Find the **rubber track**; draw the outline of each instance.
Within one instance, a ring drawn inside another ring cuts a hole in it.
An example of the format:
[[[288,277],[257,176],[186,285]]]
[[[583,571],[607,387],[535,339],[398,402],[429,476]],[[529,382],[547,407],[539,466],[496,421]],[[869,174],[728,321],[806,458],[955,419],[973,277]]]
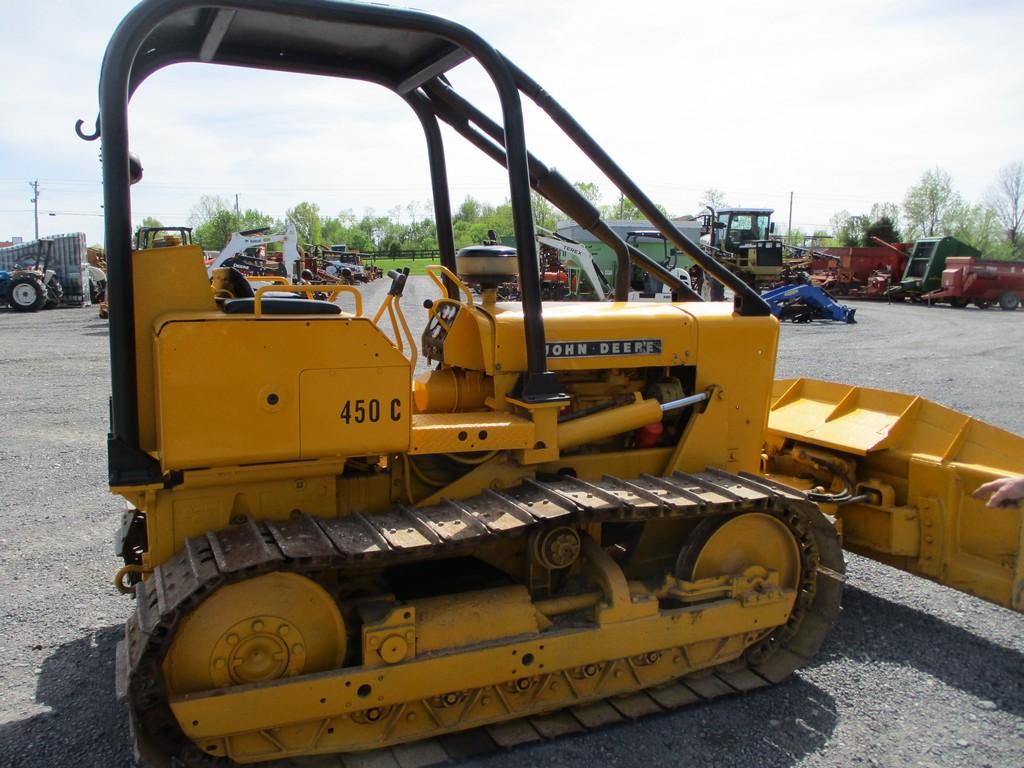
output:
[[[127,622],[123,664],[127,667],[126,691],[135,724],[143,729],[146,744],[191,766],[228,766],[230,761],[200,752],[183,736],[167,703],[161,665],[179,621],[222,585],[281,570],[309,574],[326,570],[353,573],[417,561],[468,554],[481,545],[499,538],[522,537],[544,527],[601,522],[640,522],[661,517],[697,519],[743,511],[765,511],[785,519],[801,546],[805,582],[792,619],[753,655],[699,678],[589,705],[372,751],[335,756],[349,766],[430,765],[581,730],[778,682],[811,658],[838,615],[842,555],[832,524],[798,491],[756,476],[710,469],[695,475],[676,473],[667,477],[644,475],[628,481],[608,476],[594,483],[567,476],[552,482],[528,480],[518,487],[420,508],[397,506],[384,513],[325,519],[298,513],[289,521],[253,520],[188,540],[182,550],[136,587],[136,611]]]

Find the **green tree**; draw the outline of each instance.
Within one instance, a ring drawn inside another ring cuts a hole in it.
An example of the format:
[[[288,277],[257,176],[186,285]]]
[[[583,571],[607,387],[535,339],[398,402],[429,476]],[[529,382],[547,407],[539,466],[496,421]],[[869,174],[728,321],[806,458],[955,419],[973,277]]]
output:
[[[194,227],[193,234],[194,240],[205,250],[214,250],[218,251],[224,248],[233,233],[238,231],[237,220],[233,211],[223,209],[214,213],[209,219]]]
[[[980,250],[986,258],[1005,259],[1013,259],[1013,248],[1004,231],[997,210],[988,205],[981,204],[972,206],[962,206],[952,221],[949,232],[958,239]]]
[[[437,229],[433,219],[424,217],[403,227],[402,242],[404,248],[415,250],[431,250],[437,248]]]
[[[257,229],[268,228],[278,230],[284,229],[283,225],[279,225],[271,215],[262,212],[256,209],[246,209],[240,216],[236,218],[237,231],[245,231]]]
[[[900,235],[894,219],[884,215],[872,221],[864,230],[862,239],[860,244],[864,246],[874,246],[878,244],[872,239],[876,237],[888,243],[893,243],[900,242]]]
[[[712,187],[705,190],[702,195],[699,204],[701,210],[710,207],[716,211],[720,208],[727,207],[728,205],[725,192],[717,188]]]
[[[900,214],[900,205],[891,202],[873,203],[867,217],[873,222],[886,218],[897,224]]]
[[[868,223],[864,230],[861,245],[866,246],[872,246],[877,245],[871,237],[876,237],[890,243],[900,242],[901,238],[898,228],[900,213],[900,207],[895,203],[889,202],[873,203],[867,217]]]
[[[286,211],[285,219],[294,224],[301,243],[316,244],[322,242],[322,228],[319,210],[319,206],[315,203],[304,201]]]
[[[487,239],[487,231],[493,228],[498,235],[512,235],[511,214],[511,205],[506,203],[508,209],[507,226],[504,217],[496,217],[494,207],[479,201],[468,194],[453,215],[453,232],[457,248],[480,243]]]
[[[803,246],[806,233],[797,227],[788,232],[784,239],[785,243],[792,245]]]
[[[374,226],[372,212],[368,212],[362,219],[358,219],[350,209],[339,213],[338,217],[328,217],[322,220],[322,242],[330,245],[339,244],[344,244],[351,250],[364,252],[376,250],[372,237]]]
[[[951,232],[956,220],[961,217],[964,204],[962,198],[954,189],[950,175],[941,168],[937,167],[924,173],[919,183],[908,190],[903,205],[907,234],[914,238],[941,235]]]
[[[221,250],[226,244],[232,233],[236,230],[234,213],[228,208],[228,201],[221,196],[209,195],[203,195],[193,207],[190,214],[189,223],[192,227],[194,240],[205,250]]]
[[[335,217],[326,216],[321,218],[321,236],[323,244],[344,244],[355,249],[363,250],[353,245],[352,240],[357,231],[362,238],[362,234],[356,227],[358,220],[353,211],[349,210],[343,210]]]
[[[634,204],[621,193],[618,202],[614,204],[610,204],[601,206],[600,210],[602,218],[613,220],[635,220],[644,218]]]
[[[490,210],[484,220],[487,230],[492,230],[500,236],[505,235],[512,235],[514,231],[514,220],[511,201],[506,198],[506,201]]]
[[[372,250],[379,251],[385,250],[389,237],[390,219],[386,216],[378,216],[369,211],[359,222],[359,229],[364,232],[369,239]]]
[[[988,194],[989,204],[1003,229],[1009,250],[1013,258],[1024,258],[1024,162],[1016,161],[1000,169],[995,186]]]
[[[807,235],[804,239],[807,246],[813,248],[827,247],[839,245],[838,241],[836,241],[830,233],[821,229],[814,231],[811,235]]]
[[[197,203],[192,207],[189,218],[189,223],[193,228],[197,228],[211,219],[220,212],[229,209],[228,201],[224,197],[215,195],[202,195]]]
[[[870,223],[865,216],[852,214],[845,209],[832,215],[829,222],[832,232],[832,239],[844,247],[854,247],[861,244],[865,231]]]
[[[646,218],[633,203],[624,196],[620,196],[618,203],[610,205],[605,205],[600,207],[601,216],[605,219],[638,220],[646,220]],[[666,207],[656,203],[655,205],[657,209],[667,216],[669,215]]]
[[[591,182],[576,182],[572,185],[593,205],[599,208],[602,195],[601,189],[598,184]]]
[[[155,218],[147,216],[135,227],[134,236],[137,236],[141,229],[150,228],[158,228],[163,226],[162,223]]]
[[[457,221],[472,222],[476,221],[481,217],[484,205],[468,194],[457,210],[453,215],[453,220]]]
[[[360,227],[351,229],[348,236],[337,242],[341,242],[347,245],[350,249],[360,251],[368,251],[373,250],[373,242],[367,231]]]
[[[558,221],[558,214],[557,209],[553,206],[544,198],[535,192],[531,192],[531,203],[535,227],[541,227],[549,230],[553,230],[557,227]]]

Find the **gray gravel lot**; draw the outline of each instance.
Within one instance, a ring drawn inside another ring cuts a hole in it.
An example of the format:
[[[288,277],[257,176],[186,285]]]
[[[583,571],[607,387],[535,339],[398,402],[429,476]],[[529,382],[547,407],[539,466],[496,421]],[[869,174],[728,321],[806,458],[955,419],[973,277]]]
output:
[[[478,765],[741,766],[1023,766],[1024,758],[1024,617],[851,555],[845,610],[817,660],[783,686],[482,759]],[[0,311],[0,624],[0,765],[30,768],[113,768],[131,764],[125,713],[113,697],[113,654],[132,601],[115,593],[110,581],[117,566],[111,544],[121,503],[106,491],[104,439],[107,423],[107,326],[90,307],[21,315]],[[1024,363],[1024,313],[862,303],[856,325],[784,326],[777,374],[781,377],[805,375],[920,394],[1002,427],[1024,434],[1020,389]],[[421,301],[434,293],[426,278],[411,279],[405,303],[415,327]],[[368,307],[376,307],[386,280],[367,288]]]

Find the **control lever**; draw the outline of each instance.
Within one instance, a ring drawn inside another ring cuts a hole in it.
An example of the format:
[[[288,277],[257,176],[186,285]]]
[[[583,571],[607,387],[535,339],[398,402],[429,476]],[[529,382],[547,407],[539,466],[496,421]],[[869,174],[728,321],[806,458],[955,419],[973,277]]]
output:
[[[392,279],[392,284],[389,290],[389,295],[399,297],[403,295],[404,288],[410,271],[410,267],[405,267],[398,270],[389,270],[386,275]]]

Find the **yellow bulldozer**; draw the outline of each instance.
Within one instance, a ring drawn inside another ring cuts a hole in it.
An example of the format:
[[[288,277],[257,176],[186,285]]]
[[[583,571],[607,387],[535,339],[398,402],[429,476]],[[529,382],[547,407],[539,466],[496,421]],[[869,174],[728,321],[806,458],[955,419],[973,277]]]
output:
[[[189,0],[146,0],[129,13],[113,35],[103,63],[97,133],[102,140],[112,377],[109,477],[112,490],[130,503],[120,529],[118,586],[136,600],[117,659],[119,691],[128,705],[139,755],[154,765],[229,765],[327,753],[353,753],[484,728],[500,743],[518,719],[569,708],[585,719],[603,700],[645,692],[665,707],[780,682],[813,657],[840,611],[844,547],[1018,610],[1022,606],[1021,511],[985,508],[969,494],[982,482],[1024,471],[1024,440],[919,398],[816,381],[773,381],[779,325],[759,296],[680,233],[554,98],[477,34],[444,18],[376,5],[302,0],[197,4]],[[208,276],[198,245],[132,250],[128,107],[131,94],[155,70],[186,61],[360,79],[388,88],[407,103],[424,130],[442,263],[429,270],[438,287],[421,340],[413,339],[400,307],[406,274],[396,272],[384,304],[371,317],[354,286],[328,287],[352,295],[353,311],[314,297],[310,286],[254,285],[229,268]],[[526,149],[521,106],[524,95],[550,117],[671,243],[735,293],[734,302],[703,302],[683,282],[618,237],[573,186]],[[542,303],[530,200],[532,188],[613,249],[620,265],[613,302]],[[507,169],[517,245],[454,249],[441,122]],[[473,58],[493,80],[503,115],[495,122],[456,92],[444,73]],[[628,303],[631,265],[647,270],[674,290],[673,302]],[[499,303],[495,287],[519,276],[522,301]],[[418,355],[430,361],[428,372],[414,376]],[[379,325],[387,311],[394,338]]]

